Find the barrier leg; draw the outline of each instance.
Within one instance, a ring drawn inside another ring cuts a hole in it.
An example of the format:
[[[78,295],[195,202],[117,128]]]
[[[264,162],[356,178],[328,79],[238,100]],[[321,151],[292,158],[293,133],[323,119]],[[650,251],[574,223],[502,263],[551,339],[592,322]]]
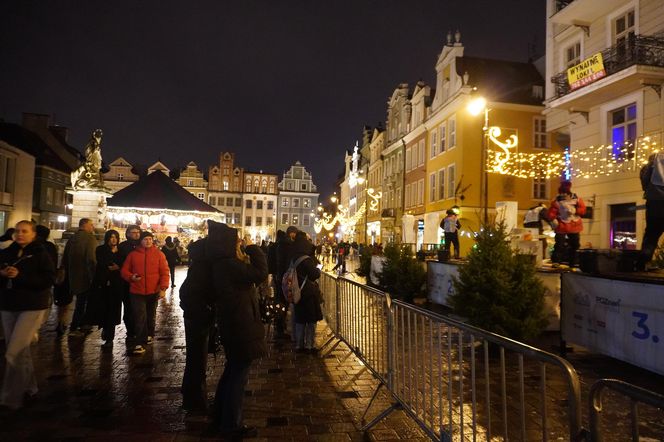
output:
[[[371,421],[363,426],[360,430],[364,432],[368,430],[390,414],[392,412],[398,409],[401,409],[401,404],[397,402],[394,402]],[[382,381],[378,386],[374,392],[370,401],[362,416],[362,422],[365,422],[366,415],[377,396],[380,390],[384,385]]]

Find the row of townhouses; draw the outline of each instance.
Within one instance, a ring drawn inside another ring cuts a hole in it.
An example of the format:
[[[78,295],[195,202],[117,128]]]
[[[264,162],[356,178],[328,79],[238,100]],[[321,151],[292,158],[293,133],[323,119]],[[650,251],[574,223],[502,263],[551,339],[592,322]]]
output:
[[[207,178],[194,162],[190,162],[185,168],[172,174],[170,169],[160,161],[155,162],[144,172],[138,172],[134,166],[123,157],[110,161],[103,175],[105,186],[114,193],[138,181],[142,173],[149,174],[156,171],[175,177],[176,182],[198,198],[206,202],[224,214],[227,223],[258,241],[275,239],[276,229],[286,230],[292,224],[315,238],[314,223],[314,211],[318,204],[318,192],[310,172],[298,161],[279,178],[277,174],[260,171],[254,173],[236,165],[233,152],[221,152],[218,163],[208,168]],[[22,219],[32,219],[53,229],[66,229],[71,219],[72,200],[66,189],[71,186],[70,175],[82,160],[80,152],[67,143],[67,128],[53,125],[49,115],[24,112],[21,124],[0,122],[0,230],[4,231]]]
[[[664,3],[658,0],[547,0],[546,56],[533,63],[519,63],[466,56],[460,33],[449,33],[435,65],[436,83],[433,87],[421,81],[413,85],[399,84],[387,102],[387,123],[373,128],[365,127],[361,141],[345,158],[345,174],[340,186],[340,201],[351,215],[364,212],[343,234],[358,242],[382,242],[399,241],[423,244],[440,242],[439,224],[448,209],[457,206],[461,212],[462,248],[472,247],[472,233],[484,218],[510,213],[518,226],[526,210],[540,203],[550,203],[562,179],[572,180],[574,190],[591,208],[586,221],[581,245],[603,248],[637,248],[642,238],[645,220],[638,172],[650,153],[659,149],[664,121],[664,102],[660,93],[664,77]],[[501,145],[511,152],[511,163],[502,156]],[[514,134],[519,144],[509,148]],[[471,113],[476,102],[483,106]],[[501,134],[492,133],[494,127],[500,128]]]

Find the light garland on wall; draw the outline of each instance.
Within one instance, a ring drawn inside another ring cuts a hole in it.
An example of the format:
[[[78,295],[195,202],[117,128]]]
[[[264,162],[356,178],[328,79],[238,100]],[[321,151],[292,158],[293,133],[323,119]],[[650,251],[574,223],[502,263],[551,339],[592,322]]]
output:
[[[370,196],[369,205],[369,210],[373,212],[378,210],[379,206],[379,201],[382,197],[382,192],[380,191],[376,192],[373,188],[369,188],[368,190],[367,188],[367,194],[369,198]]]
[[[318,235],[323,229],[328,230],[333,230],[337,223],[338,222],[343,231],[349,231],[349,229],[354,228],[356,224],[364,215],[366,208],[366,202],[364,202],[352,216],[348,217],[348,209],[344,207],[339,209],[333,218],[332,215],[325,213],[314,221],[314,230]]]
[[[507,152],[501,146],[501,151],[488,149],[487,162],[487,170],[492,173],[497,173],[522,178],[548,179],[554,177],[561,177],[564,173],[567,179],[576,178],[594,178],[639,170],[641,166],[647,163],[650,155],[661,150],[660,144],[652,137],[648,136],[639,138],[634,142],[625,143],[622,147],[611,145],[591,146],[584,149],[578,149],[560,153],[538,152],[537,153]]]
[[[131,208],[107,207],[107,214],[109,219],[126,223],[129,222],[134,223],[138,222],[142,223],[147,220],[146,224],[159,224],[163,223],[171,225],[198,225],[209,219],[220,222],[225,221],[225,216],[221,213],[193,211],[183,211],[167,209]],[[152,220],[159,219],[159,222],[155,223],[150,222],[152,217]]]

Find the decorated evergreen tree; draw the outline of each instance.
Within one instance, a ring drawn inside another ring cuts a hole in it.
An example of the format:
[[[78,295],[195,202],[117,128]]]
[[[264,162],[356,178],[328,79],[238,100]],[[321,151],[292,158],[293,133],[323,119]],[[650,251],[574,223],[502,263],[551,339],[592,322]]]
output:
[[[485,225],[477,235],[475,246],[469,254],[467,264],[459,267],[459,277],[454,280],[455,293],[449,298],[455,313],[467,318],[472,325],[518,340],[530,339],[539,335],[547,323],[543,307],[545,288],[542,282],[536,275],[536,268],[530,256],[516,255],[510,248],[503,223],[496,225]]]
[[[422,294],[426,280],[426,272],[421,263],[415,260],[410,247],[394,244],[390,244],[385,247],[384,252],[385,260],[382,271],[378,276],[380,282],[380,286],[392,296],[396,298],[404,300],[408,302],[412,302],[413,298]]]

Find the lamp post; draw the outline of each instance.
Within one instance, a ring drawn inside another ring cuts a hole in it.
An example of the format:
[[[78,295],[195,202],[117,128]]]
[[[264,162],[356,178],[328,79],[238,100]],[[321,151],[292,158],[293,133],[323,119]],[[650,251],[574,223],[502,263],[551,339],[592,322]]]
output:
[[[487,147],[488,123],[488,115],[490,110],[487,106],[486,98],[478,97],[469,102],[467,109],[471,115],[477,116],[483,113],[484,115],[484,120],[482,130],[482,142],[481,163],[481,167],[483,183],[483,220],[484,224],[488,224],[488,180],[487,157]]]

